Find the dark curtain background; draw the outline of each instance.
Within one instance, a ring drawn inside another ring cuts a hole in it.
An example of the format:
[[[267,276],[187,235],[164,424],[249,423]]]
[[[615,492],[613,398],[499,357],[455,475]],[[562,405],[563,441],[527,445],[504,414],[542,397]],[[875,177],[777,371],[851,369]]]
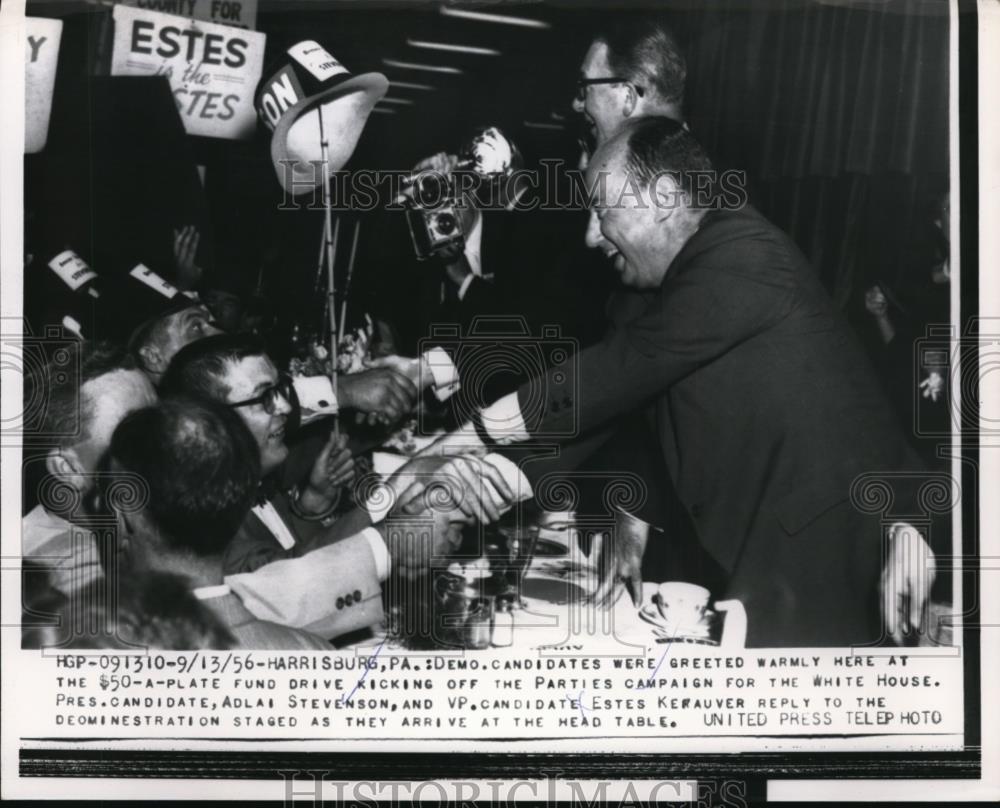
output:
[[[686,118],[720,166],[746,170],[750,200],[797,241],[840,306],[866,322],[860,298],[875,278],[898,288],[921,263],[912,257],[929,230],[928,202],[948,186],[948,4],[935,0],[853,0],[849,4],[809,0],[713,0],[703,3],[655,2],[675,28],[689,60]],[[386,13],[347,2],[286,7],[262,2],[258,24],[268,36],[266,63],[289,44],[306,38],[320,41],[356,72],[383,69],[382,56],[414,57],[406,38],[453,39],[498,47],[503,58],[467,57],[462,78],[434,79],[435,92],[410,94],[415,104],[392,116],[373,114],[349,168],[406,168],[421,156],[455,146],[460,133],[483,121],[510,122],[521,149],[531,158],[560,157],[575,165],[578,152],[569,111],[577,69],[596,28],[639,6],[635,4],[587,8],[558,2],[526,5],[525,12],[551,20],[550,32],[527,32],[505,26],[458,27],[437,14],[435,5],[412,4]],[[115,171],[132,190],[117,195],[127,211],[149,211],[147,196],[171,200],[172,214],[158,217],[158,251],[169,251],[171,228],[194,222],[203,232],[199,256],[208,284],[248,297],[256,293],[292,317],[304,311],[319,321],[314,282],[321,223],[318,211],[278,211],[281,195],[268,159],[267,135],[261,126],[253,139],[243,142],[187,138],[184,161],[207,166],[204,189],[166,169],[154,177],[121,153],[98,166],[95,158],[78,160],[80,173],[99,178],[103,187]],[[96,62],[104,12],[72,2],[61,50],[53,124]],[[42,170],[56,152],[57,135],[46,153],[26,158],[28,208],[51,217],[52,183],[61,173]],[[90,237],[89,221],[100,200],[83,190],[84,203],[56,213],[59,221],[79,224]],[[568,121],[562,132],[517,128],[521,119]],[[66,4],[32,2],[29,12],[46,16]],[[135,147],[148,155],[164,153],[151,134]],[[365,222],[363,244],[383,235]],[[68,140],[79,127],[60,127]]]
[[[709,9],[680,16],[689,41],[688,117],[693,130],[723,167],[746,169],[751,201],[795,239],[818,271],[837,303],[855,313],[865,288],[876,278],[898,286],[912,269],[911,252],[929,226],[928,203],[948,187],[948,4],[914,0],[892,0],[884,3],[829,5],[812,2],[776,2],[751,10],[743,2],[713,3]]]

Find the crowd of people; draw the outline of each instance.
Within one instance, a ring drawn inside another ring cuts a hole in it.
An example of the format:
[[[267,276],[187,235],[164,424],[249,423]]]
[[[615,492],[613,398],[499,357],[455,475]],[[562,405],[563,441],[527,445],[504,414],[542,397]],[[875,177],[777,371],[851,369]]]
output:
[[[72,374],[53,363],[26,381],[47,401],[23,536],[28,645],[187,648],[325,649],[385,621],[384,585],[391,575],[418,576],[448,561],[469,526],[495,522],[553,477],[589,464],[614,477],[646,461],[624,447],[640,445],[663,473],[633,515],[685,533],[715,571],[715,595],[744,602],[752,646],[832,646],[910,640],[923,621],[943,536],[910,517],[923,464],[908,444],[859,343],[795,244],[750,205],[704,205],[692,179],[712,174],[714,165],[682,118],[685,60],[671,31],[654,19],[627,21],[595,36],[582,64],[573,108],[583,120],[591,146],[581,159],[594,192],[588,213],[569,217],[577,243],[550,242],[531,259],[503,247],[525,237],[516,209],[485,216],[470,207],[464,247],[441,260],[433,295],[440,307],[420,309],[422,336],[435,323],[500,312],[542,323],[560,304],[536,294],[540,276],[569,278],[584,249],[600,259],[615,288],[600,303],[605,315],[579,352],[477,384],[483,354],[423,341],[367,362],[361,372],[291,377],[260,336],[220,320],[199,296],[176,290],[117,341],[85,339],[70,344]],[[435,400],[450,405],[453,429],[378,483],[362,461],[364,450],[352,427],[364,420],[395,425]],[[897,474],[912,485],[897,492],[898,519],[860,508],[856,483],[867,475]],[[622,542],[615,558],[615,581],[639,598],[654,547]],[[180,232],[178,252],[191,253],[191,232]]]

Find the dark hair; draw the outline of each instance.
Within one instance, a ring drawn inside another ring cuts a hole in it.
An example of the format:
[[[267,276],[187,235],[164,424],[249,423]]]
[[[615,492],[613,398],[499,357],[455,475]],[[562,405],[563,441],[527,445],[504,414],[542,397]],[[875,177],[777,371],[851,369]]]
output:
[[[110,458],[126,471],[139,475],[148,485],[149,497],[146,512],[173,548],[188,550],[201,557],[220,554],[235,534],[253,504],[260,481],[260,455],[258,447],[240,417],[228,408],[210,401],[179,397],[130,413],[115,430],[109,452]]]
[[[181,577],[170,573],[151,571],[120,578],[115,595],[107,590],[113,585],[107,578],[95,582],[69,596],[51,588],[25,600],[26,617],[22,631],[22,648],[90,648],[131,649],[138,646],[162,650],[226,650],[237,646],[236,641],[222,622],[194,596],[187,581]],[[55,621],[38,619],[52,615]]]
[[[692,200],[698,177],[713,176],[713,166],[711,160],[696,139],[677,121],[663,117],[646,117],[628,124],[626,141],[627,151],[625,166],[629,175],[645,185],[665,174],[671,176]]]
[[[218,334],[198,340],[185,346],[173,357],[162,379],[160,388],[163,396],[184,395],[204,398],[224,403],[230,391],[223,380],[227,372],[227,365],[252,356],[268,356],[264,342],[256,337],[245,334]]]
[[[594,40],[607,46],[609,67],[614,75],[621,76],[654,89],[664,101],[679,105],[683,103],[686,75],[686,61],[672,32],[657,15],[640,14],[618,18],[606,29],[598,33]]]
[[[34,427],[26,423],[26,431],[30,432],[39,429],[41,436],[53,436],[63,448],[81,442],[89,437],[89,423],[93,415],[93,402],[83,401],[81,394],[83,385],[106,374],[121,370],[136,370],[137,366],[133,358],[118,343],[103,340],[99,341],[72,341],[60,346],[44,366],[28,374],[25,380],[25,402],[39,401],[44,408],[39,421]],[[79,422],[79,433],[75,430]]]

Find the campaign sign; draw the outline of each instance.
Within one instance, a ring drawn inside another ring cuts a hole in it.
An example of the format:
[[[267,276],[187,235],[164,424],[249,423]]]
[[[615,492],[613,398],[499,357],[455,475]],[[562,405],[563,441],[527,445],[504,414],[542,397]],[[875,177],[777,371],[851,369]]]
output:
[[[124,5],[188,17],[205,21],[252,29],[256,26],[257,0],[121,0]]]
[[[27,17],[25,21],[26,32],[25,139],[25,153],[35,153],[41,151],[46,144],[51,111],[59,48],[63,24],[61,20]]]
[[[261,74],[266,36],[261,33],[132,7],[116,6],[113,11],[115,27],[112,55],[112,75],[150,76],[167,76],[187,134],[232,139],[247,138],[253,133],[256,122],[253,95]]]

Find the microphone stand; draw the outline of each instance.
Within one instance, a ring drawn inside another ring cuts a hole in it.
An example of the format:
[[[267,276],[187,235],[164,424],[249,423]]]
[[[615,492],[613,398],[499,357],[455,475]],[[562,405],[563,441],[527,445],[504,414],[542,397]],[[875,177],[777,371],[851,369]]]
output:
[[[336,232],[332,225],[332,205],[329,174],[329,146],[323,122],[322,107],[317,107],[317,114],[319,118],[321,149],[321,155],[323,170],[323,195],[324,217],[323,249],[327,274],[327,309],[329,320],[330,343],[329,347],[331,367],[330,378],[334,399],[337,400],[337,376],[338,340],[337,317],[335,297],[335,242],[339,232],[339,218],[338,216]],[[335,434],[339,436],[339,409],[333,426]]]
[[[344,336],[348,300],[354,268],[359,235],[360,221],[358,218],[355,222],[344,290],[341,304],[340,319],[339,339],[342,340]]]

